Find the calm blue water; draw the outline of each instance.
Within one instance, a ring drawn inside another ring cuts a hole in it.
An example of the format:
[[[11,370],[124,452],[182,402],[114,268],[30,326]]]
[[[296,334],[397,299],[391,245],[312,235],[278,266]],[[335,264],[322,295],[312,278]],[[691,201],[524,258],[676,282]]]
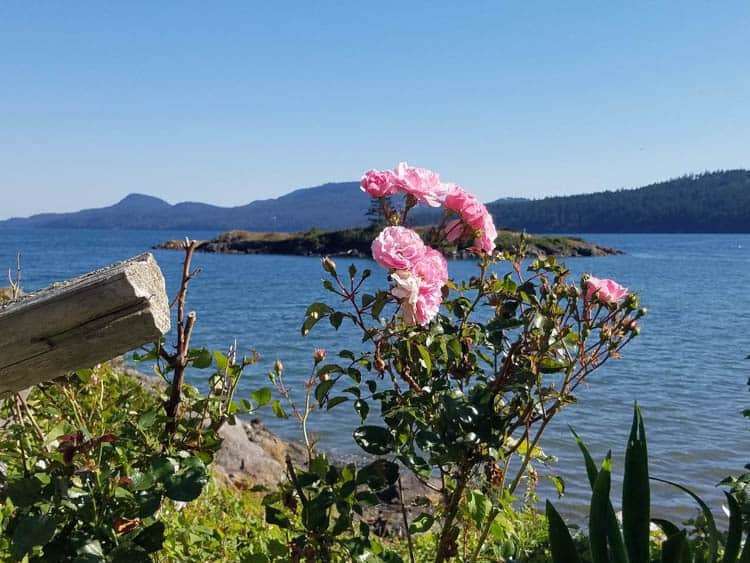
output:
[[[750,435],[739,412],[750,405],[750,396],[746,384],[750,371],[750,314],[750,235],[586,235],[587,239],[624,250],[624,256],[569,259],[568,264],[574,272],[592,272],[601,277],[610,277],[641,293],[642,303],[651,311],[642,324],[642,335],[625,350],[625,359],[608,363],[580,394],[580,402],[567,410],[550,426],[543,445],[546,451],[560,458],[555,468],[568,482],[569,495],[557,503],[562,507],[578,506],[587,499],[582,462],[566,427],[573,424],[600,460],[609,448],[622,453],[635,399],[641,402],[646,420],[653,475],[671,478],[692,486],[718,505],[719,493],[714,484],[750,461]],[[308,303],[330,296],[320,288],[321,272],[319,258],[197,254],[194,261],[204,272],[192,283],[188,305],[199,313],[193,343],[225,350],[236,338],[241,352],[255,349],[263,356],[259,366],[252,368],[245,382],[248,390],[268,383],[265,374],[277,358],[284,362],[288,381],[297,392],[303,393],[301,382],[310,371],[312,350],[321,346],[333,351],[346,346],[356,351],[358,339],[351,333],[337,334],[326,325],[304,340],[298,331]],[[166,239],[185,237],[183,232],[51,230],[23,231],[0,231],[0,268],[14,267],[16,249],[22,252],[24,288],[28,291],[148,250],[152,245]],[[349,432],[357,420],[347,404],[316,417],[312,424],[324,446],[341,454],[357,453]],[[182,253],[156,250],[155,255],[166,276],[169,293],[175,293]],[[655,503],[662,512],[674,514],[675,506],[688,504],[680,493],[655,487]],[[299,431],[293,422],[277,421],[269,415],[262,417],[281,434],[296,439]],[[472,261],[450,263],[451,275],[458,278],[474,273]],[[214,232],[191,232],[192,238],[211,238]],[[615,456],[615,473],[621,469],[621,456]],[[383,277],[373,275],[373,284],[386,283]],[[374,267],[369,261],[356,260],[357,265]],[[340,266],[350,262],[339,258]]]

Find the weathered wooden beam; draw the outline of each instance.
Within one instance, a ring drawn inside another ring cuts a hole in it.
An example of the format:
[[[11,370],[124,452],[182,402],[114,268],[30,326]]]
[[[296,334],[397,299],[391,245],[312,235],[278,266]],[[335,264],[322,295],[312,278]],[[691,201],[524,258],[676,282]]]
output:
[[[92,366],[156,340],[170,329],[170,315],[163,274],[152,255],[145,254],[52,286],[10,302],[0,303],[0,394],[23,389],[40,382],[50,380],[67,372]]]

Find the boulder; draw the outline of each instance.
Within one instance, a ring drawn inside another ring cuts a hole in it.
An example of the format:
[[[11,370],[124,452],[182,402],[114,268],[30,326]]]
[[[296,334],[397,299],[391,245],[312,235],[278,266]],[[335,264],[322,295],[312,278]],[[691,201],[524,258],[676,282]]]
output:
[[[223,440],[221,448],[216,455],[214,469],[236,484],[249,483],[256,485],[273,486],[285,478],[286,472],[283,463],[273,457],[257,443],[251,441],[248,437],[245,424],[239,423],[234,425],[225,424],[218,432]]]

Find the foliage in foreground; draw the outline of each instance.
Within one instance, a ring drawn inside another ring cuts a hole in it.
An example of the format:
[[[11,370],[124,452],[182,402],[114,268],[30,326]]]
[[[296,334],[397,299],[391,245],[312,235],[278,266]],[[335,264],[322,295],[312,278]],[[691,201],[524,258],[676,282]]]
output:
[[[238,359],[233,351],[226,355],[188,347],[196,315],[184,311],[187,284],[196,272],[190,272],[191,245],[186,254],[185,271],[177,302],[177,344],[171,353],[162,341],[140,358],[155,362],[154,369],[160,377],[157,383],[144,383],[117,372],[107,365],[96,366],[0,399],[0,560],[90,563],[109,562],[147,563],[162,546],[166,532],[160,509],[168,502],[189,502],[198,498],[209,479],[209,466],[222,441],[218,433],[223,424],[270,401],[271,391],[267,388],[254,392],[250,400],[235,401],[235,391],[245,369],[255,361],[255,357]],[[187,367],[210,371],[206,394],[183,382]]]
[[[611,472],[611,450],[598,470],[583,441],[574,433],[584,458],[588,478],[592,491],[588,525],[588,553],[593,563],[638,563],[651,561],[654,556],[663,563],[744,563],[750,561],[750,541],[743,542],[743,511],[734,496],[725,492],[729,514],[729,526],[726,534],[720,534],[713,514],[704,501],[684,486],[667,480],[649,476],[647,444],[644,424],[637,404],[626,449],[622,497],[622,524],[618,520],[610,498]],[[660,481],[676,487],[691,497],[700,507],[703,527],[694,534],[666,520],[650,518],[650,480]],[[549,500],[546,506],[553,563],[577,563],[584,561],[563,520]],[[666,538],[653,549],[650,527],[652,522],[660,528]]]

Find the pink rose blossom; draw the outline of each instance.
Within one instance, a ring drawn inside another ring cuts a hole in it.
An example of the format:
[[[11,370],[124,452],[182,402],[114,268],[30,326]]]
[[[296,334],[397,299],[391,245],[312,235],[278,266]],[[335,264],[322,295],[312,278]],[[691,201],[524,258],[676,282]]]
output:
[[[325,349],[316,349],[313,354],[314,362],[318,363],[322,361],[326,359],[327,353]]]
[[[391,273],[391,278],[395,285],[391,292],[399,301],[404,320],[409,325],[427,325],[437,314],[442,301],[442,288],[448,280],[447,262],[441,252],[429,247],[425,247],[423,256],[415,262],[411,270],[397,270]]]
[[[459,215],[464,226],[463,230],[455,220],[448,223],[445,234],[448,241],[455,241],[464,236],[475,238],[475,245],[485,252],[490,253],[494,251],[497,232],[491,215],[483,204],[471,194],[454,184],[448,184],[448,193],[445,199],[445,207]]]
[[[393,173],[401,190],[413,196],[418,201],[437,208],[443,204],[448,193],[448,185],[440,183],[438,174],[425,168],[418,168],[409,166],[406,162],[401,162],[395,168]]]
[[[431,247],[425,247],[423,256],[414,264],[413,269],[414,273],[419,277],[424,285],[434,288],[442,289],[448,279],[448,274],[447,261],[441,252]]]
[[[403,308],[405,322],[412,325],[417,324],[424,326],[437,316],[442,300],[442,291],[438,288],[432,288],[428,286],[423,286],[420,290],[415,308]]]
[[[391,270],[410,270],[414,264],[424,254],[425,246],[419,235],[413,230],[399,226],[391,226],[384,229],[372,243],[372,256],[381,267]]]
[[[390,293],[399,300],[404,321],[408,325],[427,325],[438,313],[442,300],[442,286],[424,284],[423,280],[413,272],[399,270],[390,274],[395,286]]]
[[[585,299],[588,301],[595,297],[599,301],[606,304],[611,304],[616,303],[623,299],[627,294],[629,290],[610,279],[601,279],[591,276],[585,281],[586,289]]]
[[[394,174],[389,170],[382,171],[374,170],[370,170],[364,174],[361,180],[361,189],[369,195],[376,198],[394,195],[400,191],[399,184]]]

